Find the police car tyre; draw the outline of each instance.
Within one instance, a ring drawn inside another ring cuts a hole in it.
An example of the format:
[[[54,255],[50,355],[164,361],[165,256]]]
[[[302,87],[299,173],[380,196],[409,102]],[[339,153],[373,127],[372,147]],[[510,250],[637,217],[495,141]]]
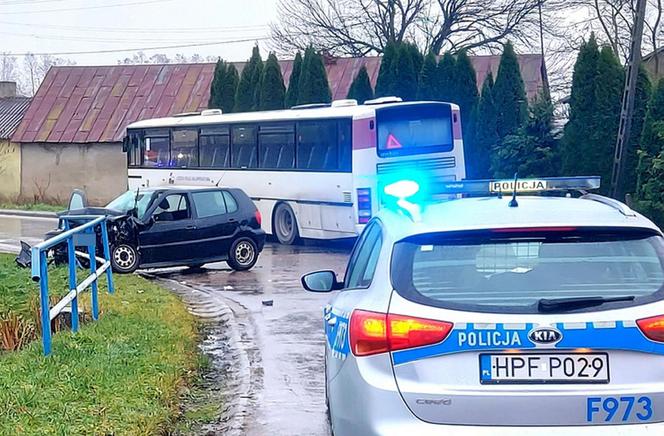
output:
[[[275,209],[273,216],[273,233],[281,244],[286,245],[293,245],[299,238],[299,234],[297,220],[292,208],[286,203],[279,203]]]
[[[227,264],[233,269],[237,271],[243,271],[251,269],[255,264],[258,258],[258,251],[256,243],[250,237],[241,237],[234,242],[231,247]]]
[[[126,274],[134,272],[138,267],[140,263],[139,254],[135,246],[125,243],[121,243],[111,247],[111,264],[114,272]]]

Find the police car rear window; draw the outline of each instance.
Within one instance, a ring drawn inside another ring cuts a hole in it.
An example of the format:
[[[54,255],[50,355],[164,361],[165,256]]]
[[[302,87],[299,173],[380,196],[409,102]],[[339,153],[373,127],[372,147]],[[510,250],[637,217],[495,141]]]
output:
[[[511,231],[442,233],[419,235],[397,243],[393,252],[391,273],[393,286],[404,297],[424,304],[454,309],[493,312],[538,313],[538,302],[545,299],[635,296],[632,301],[623,301],[582,309],[588,311],[642,304],[664,298],[662,290],[664,282],[664,238],[651,232],[616,229],[566,229],[549,230],[524,229]]]

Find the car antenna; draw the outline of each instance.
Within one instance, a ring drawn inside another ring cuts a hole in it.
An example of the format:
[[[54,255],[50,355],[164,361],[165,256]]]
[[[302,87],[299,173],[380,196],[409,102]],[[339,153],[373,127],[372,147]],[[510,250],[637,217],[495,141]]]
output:
[[[223,174],[215,184],[215,187],[219,187],[220,182],[223,180],[225,174]]]
[[[519,206],[516,198],[517,192],[517,190],[518,172],[515,172],[514,179],[514,184],[512,198],[508,204],[509,207],[517,207]]]

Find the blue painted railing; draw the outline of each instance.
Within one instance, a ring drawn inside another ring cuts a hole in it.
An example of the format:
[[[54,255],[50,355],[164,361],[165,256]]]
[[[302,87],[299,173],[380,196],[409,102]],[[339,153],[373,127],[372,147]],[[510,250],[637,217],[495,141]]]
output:
[[[32,279],[39,283],[43,349],[44,355],[48,356],[51,352],[51,344],[52,338],[51,323],[69,304],[71,308],[71,327],[73,332],[78,332],[79,325],[78,295],[90,286],[91,293],[92,318],[96,321],[99,315],[98,293],[97,280],[105,271],[107,279],[107,286],[109,294],[114,292],[108,234],[105,216],[93,216],[82,215],[78,216],[61,216],[64,223],[64,232],[31,248],[31,257]],[[66,295],[54,306],[50,308],[47,260],[48,250],[64,242],[67,242],[69,278],[69,286],[70,292]],[[87,253],[77,253],[90,259],[90,273],[81,283],[77,283],[77,272],[76,247],[87,247]],[[96,258],[96,252],[97,238],[96,227],[100,228],[102,238],[103,258]],[[72,229],[70,224],[71,220],[88,222]],[[97,261],[102,262],[101,266],[97,269]]]

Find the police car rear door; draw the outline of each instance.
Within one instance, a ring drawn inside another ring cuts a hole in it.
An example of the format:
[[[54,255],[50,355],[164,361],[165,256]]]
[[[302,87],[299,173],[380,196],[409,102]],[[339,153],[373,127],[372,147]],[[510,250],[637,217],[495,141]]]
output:
[[[664,422],[664,316],[663,292],[664,274],[664,245],[662,236],[650,230],[543,228],[416,235],[396,244],[392,255],[391,278],[394,290],[389,310],[391,339],[400,349],[391,353],[395,377],[402,397],[414,414],[427,422],[475,425],[586,425]]]

